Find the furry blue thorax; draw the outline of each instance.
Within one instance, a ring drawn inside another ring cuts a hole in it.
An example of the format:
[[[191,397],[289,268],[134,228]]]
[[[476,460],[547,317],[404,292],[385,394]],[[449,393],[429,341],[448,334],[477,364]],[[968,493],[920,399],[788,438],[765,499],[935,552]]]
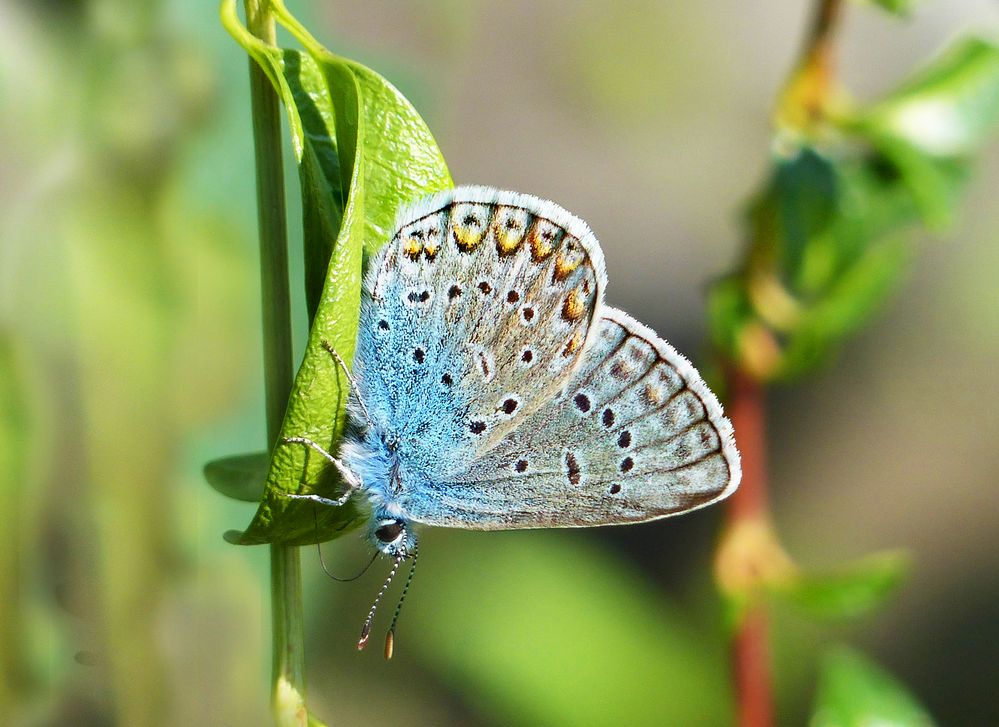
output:
[[[349,434],[345,437],[341,451],[345,464],[361,481],[364,495],[367,499],[372,513],[368,528],[368,536],[372,543],[381,550],[392,557],[407,556],[415,550],[416,540],[402,500],[401,484],[409,474],[400,459],[397,443],[374,426],[369,426],[358,434]],[[398,537],[387,541],[383,536],[386,526],[398,525],[399,531]]]

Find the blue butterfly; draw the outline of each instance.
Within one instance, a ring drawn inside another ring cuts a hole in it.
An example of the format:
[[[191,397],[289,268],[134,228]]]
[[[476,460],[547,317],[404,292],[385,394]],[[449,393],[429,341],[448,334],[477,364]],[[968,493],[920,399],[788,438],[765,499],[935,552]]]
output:
[[[741,477],[740,458],[720,404],[688,360],[630,315],[603,304],[606,277],[602,250],[587,224],[555,204],[528,195],[469,185],[433,195],[401,214],[393,239],[369,262],[363,286],[349,431],[336,458],[313,441],[295,436],[284,441],[312,447],[338,469],[348,489],[336,500],[312,494],[292,495],[326,505],[341,505],[352,497],[365,497],[372,511],[368,536],[395,564],[366,621],[359,647],[365,644],[376,606],[402,562],[417,555],[416,524],[482,530],[592,526],[644,522],[704,507],[733,493]],[[389,631],[386,654],[391,655],[395,618]]]

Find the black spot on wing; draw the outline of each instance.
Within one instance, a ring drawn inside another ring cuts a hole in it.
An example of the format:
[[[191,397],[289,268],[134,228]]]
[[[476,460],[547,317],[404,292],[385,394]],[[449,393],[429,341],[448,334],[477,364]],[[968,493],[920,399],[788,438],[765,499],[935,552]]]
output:
[[[578,485],[581,479],[581,470],[577,458],[573,452],[566,452],[565,456],[566,474],[568,481],[573,485]]]

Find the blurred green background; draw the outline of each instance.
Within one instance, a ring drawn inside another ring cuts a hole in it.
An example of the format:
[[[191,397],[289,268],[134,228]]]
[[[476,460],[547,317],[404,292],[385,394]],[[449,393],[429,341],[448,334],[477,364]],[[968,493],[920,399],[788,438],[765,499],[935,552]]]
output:
[[[204,484],[199,470],[206,459],[265,446],[251,137],[245,53],[221,30],[214,1],[4,0],[0,2],[0,711],[0,723],[16,725],[269,725],[267,549],[227,546],[220,534],[246,525],[255,508],[226,500]],[[429,121],[458,183],[484,183],[551,197],[588,220],[603,244],[609,270],[608,301],[629,311],[693,356],[705,349],[705,283],[731,267],[740,247],[739,210],[766,170],[772,104],[799,48],[809,4],[786,0],[746,3],[375,0],[291,4],[297,15],[333,50],[366,63],[397,84]],[[896,545],[911,549],[917,566],[902,593],[875,617],[850,627],[818,627],[788,607],[775,612],[777,698],[782,724],[802,724],[815,688],[815,653],[846,637],[907,683],[943,725],[994,723],[999,713],[999,591],[997,534],[999,302],[995,280],[999,264],[999,146],[983,158],[959,219],[942,239],[923,238],[903,288],[882,314],[816,377],[774,390],[770,415],[774,511],[787,545],[805,564],[822,566]],[[407,724],[724,724],[732,718],[725,639],[710,569],[721,512],[717,507],[669,522],[598,531],[486,534],[429,531],[392,664],[352,646],[384,567],[349,585],[325,580],[312,548],[305,551],[309,702],[331,725],[406,720]],[[851,6],[841,37],[842,80],[862,98],[889,89],[957,32],[999,27],[999,5],[983,0],[927,1],[906,23]],[[331,569],[347,574],[366,562],[364,543],[350,536],[327,548]],[[304,304],[298,292],[297,336],[304,341]],[[299,222],[291,202],[292,252]],[[301,260],[293,258],[293,281],[301,280]],[[288,189],[299,184],[289,161]]]

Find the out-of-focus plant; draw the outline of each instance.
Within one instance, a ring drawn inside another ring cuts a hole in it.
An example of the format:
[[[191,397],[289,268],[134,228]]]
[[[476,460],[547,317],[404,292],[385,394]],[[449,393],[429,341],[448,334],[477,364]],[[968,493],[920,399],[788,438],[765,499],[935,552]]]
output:
[[[192,709],[200,694],[173,692],[178,663],[161,647],[161,632],[179,607],[174,586],[189,574],[174,517],[179,498],[175,457],[192,428],[214,419],[241,384],[230,353],[245,327],[238,294],[245,285],[236,225],[219,213],[198,210],[177,186],[192,139],[207,123],[216,92],[205,53],[181,28],[164,20],[161,4],[103,0],[77,3],[5,3],[0,78],[5,102],[0,129],[0,175],[5,192],[0,201],[0,514],[3,553],[0,568],[0,724],[162,724]],[[213,693],[218,710],[253,698],[219,684]],[[194,631],[171,636],[174,653],[189,647]]]
[[[881,604],[903,579],[908,559],[901,553],[882,553],[822,575],[804,572],[784,551],[772,525],[766,496],[764,386],[805,375],[829,358],[842,341],[871,317],[897,281],[911,252],[913,234],[921,226],[940,230],[952,217],[973,160],[999,119],[999,45],[979,38],[962,38],[897,89],[872,103],[856,103],[835,78],[835,31],[843,10],[841,0],[820,0],[804,51],[776,105],[772,168],[761,190],[753,196],[746,217],[746,249],[737,271],[713,284],[708,305],[713,343],[727,373],[729,408],[744,461],[744,482],[729,503],[729,522],[716,559],[717,580],[730,606],[740,725],[772,725],[765,596],[789,599],[817,616],[843,618],[858,616]],[[839,656],[828,661],[814,721],[816,725],[856,725],[883,721],[902,725],[928,723],[925,713],[899,699],[884,697],[886,678],[857,659]],[[890,13],[908,12],[911,2],[877,2]]]

